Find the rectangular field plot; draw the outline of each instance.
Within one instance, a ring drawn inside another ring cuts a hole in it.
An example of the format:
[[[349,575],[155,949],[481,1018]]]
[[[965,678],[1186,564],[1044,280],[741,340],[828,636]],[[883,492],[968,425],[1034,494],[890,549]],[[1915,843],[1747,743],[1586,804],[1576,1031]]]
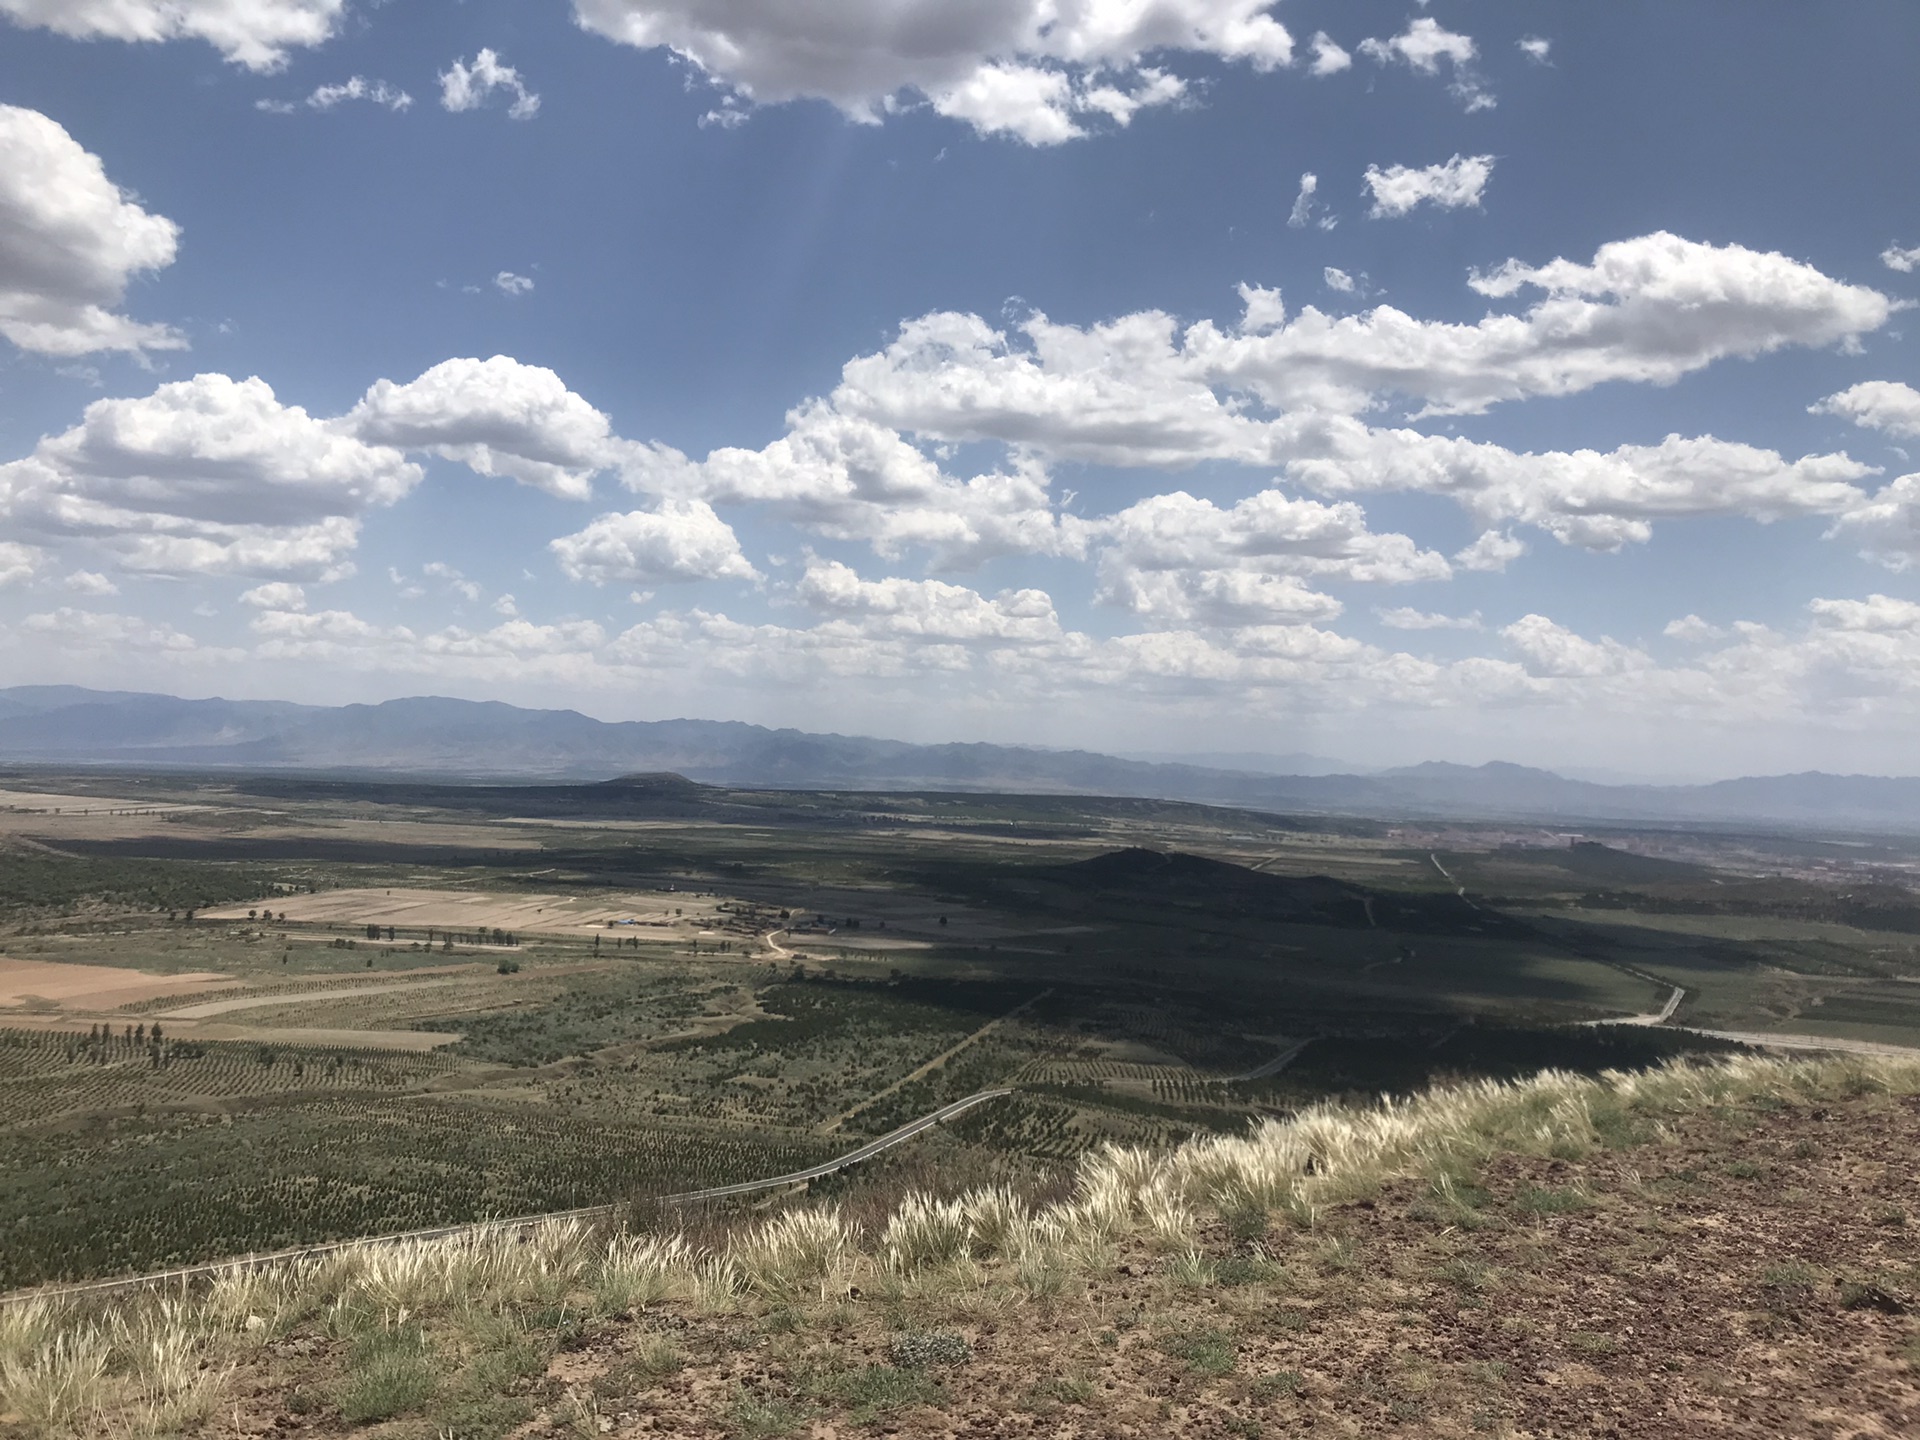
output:
[[[559,894],[509,894],[496,892],[385,887],[328,890],[315,894],[288,895],[272,905],[276,916],[301,924],[396,927],[411,934],[428,929],[461,932],[502,930],[518,934],[543,933],[570,934],[607,930],[610,922],[619,933],[647,933],[647,929],[670,926],[676,919],[676,909],[711,907],[689,907],[689,896],[675,892],[638,892],[584,897]],[[249,907],[232,905],[204,912],[207,919],[248,919]]]
[[[62,963],[0,956],[0,1008],[109,1010],[128,1004],[226,987],[240,983],[221,973],[209,972],[157,975],[115,965]]]

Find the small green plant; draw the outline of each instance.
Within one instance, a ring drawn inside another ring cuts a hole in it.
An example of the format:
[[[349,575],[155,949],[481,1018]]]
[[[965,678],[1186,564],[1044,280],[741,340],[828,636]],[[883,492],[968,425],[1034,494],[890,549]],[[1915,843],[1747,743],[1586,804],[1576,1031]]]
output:
[[[1767,1268],[1762,1274],[1760,1286],[1766,1307],[1777,1315],[1790,1315],[1802,1309],[1812,1298],[1818,1277],[1812,1268],[1802,1263],[1794,1262]]]
[[[1183,1363],[1197,1375],[1215,1376],[1231,1373],[1237,1365],[1237,1348],[1231,1336],[1219,1330],[1205,1329],[1197,1331],[1167,1336],[1160,1343],[1163,1351]]]
[[[654,1385],[680,1371],[686,1365],[686,1356],[670,1337],[663,1334],[650,1334],[641,1337],[637,1343],[627,1367],[628,1373],[645,1385]]]
[[[1428,1194],[1416,1201],[1412,1208],[1413,1217],[1424,1221],[1466,1230],[1480,1229],[1489,1224],[1491,1219],[1483,1212],[1491,1197],[1483,1188],[1456,1179],[1453,1175],[1443,1174],[1432,1182]]]
[[[1251,1204],[1242,1204],[1231,1208],[1224,1212],[1222,1218],[1229,1236],[1237,1242],[1258,1241],[1265,1238],[1271,1222],[1270,1212],[1265,1208]]]
[[[1198,1288],[1214,1284],[1218,1278],[1218,1266],[1198,1249],[1182,1249],[1167,1258],[1166,1269],[1169,1276],[1181,1285]]]
[[[431,1433],[439,1440],[503,1440],[526,1423],[534,1413],[534,1406],[524,1398],[499,1395],[455,1398],[435,1408],[430,1415]]]
[[[892,1365],[873,1365],[831,1374],[822,1388],[827,1396],[847,1406],[857,1423],[867,1423],[882,1413],[912,1405],[940,1403],[945,1397],[945,1389],[922,1369],[902,1369]]]
[[[1319,1247],[1317,1258],[1324,1267],[1337,1272],[1349,1272],[1358,1268],[1360,1263],[1358,1247],[1352,1239],[1345,1237],[1336,1237],[1328,1240]]]
[[[1527,1185],[1516,1192],[1511,1203],[1516,1210],[1540,1216],[1574,1212],[1588,1208],[1594,1203],[1591,1196],[1578,1189],[1553,1189]]]
[[[727,1410],[727,1417],[734,1435],[743,1440],[774,1440],[794,1433],[808,1417],[806,1411],[792,1401],[765,1391],[751,1390],[742,1387],[734,1392]]]
[[[1039,1413],[1048,1413],[1060,1405],[1088,1405],[1095,1396],[1095,1384],[1085,1372],[1076,1370],[1063,1375],[1046,1378],[1029,1387],[1024,1403],[1024,1408]]]
[[[1217,1283],[1225,1287],[1235,1287],[1273,1282],[1283,1277],[1284,1269],[1262,1252],[1257,1250],[1250,1255],[1226,1257],[1215,1266],[1215,1278]]]
[[[424,1335],[416,1324],[368,1331],[356,1341],[348,1359],[347,1375],[335,1398],[343,1418],[352,1425],[387,1419],[420,1407],[432,1398],[438,1383]]]
[[[1567,1341],[1569,1347],[1581,1353],[1594,1356],[1603,1356],[1615,1353],[1620,1348],[1617,1338],[1607,1333],[1584,1331],[1576,1331],[1568,1334]]]
[[[1747,1180],[1760,1178],[1765,1172],[1763,1167],[1754,1161],[1743,1159],[1737,1159],[1724,1166],[1725,1172],[1731,1178]]]
[[[1284,1395],[1294,1395],[1299,1393],[1302,1387],[1302,1378],[1299,1372],[1291,1370],[1280,1370],[1259,1376],[1251,1383],[1250,1392],[1255,1399],[1268,1400]]]
[[[1438,1277],[1464,1294],[1477,1294],[1492,1287],[1496,1279],[1494,1268],[1481,1261],[1467,1255],[1450,1260],[1441,1266],[1438,1272]]]

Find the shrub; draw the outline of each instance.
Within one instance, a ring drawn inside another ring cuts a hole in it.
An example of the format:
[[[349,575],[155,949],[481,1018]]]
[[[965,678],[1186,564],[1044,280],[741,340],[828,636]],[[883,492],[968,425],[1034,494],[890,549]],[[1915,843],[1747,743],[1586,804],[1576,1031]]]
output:
[[[889,1343],[889,1358],[895,1366],[906,1368],[924,1368],[936,1365],[955,1365],[963,1363],[971,1357],[971,1348],[965,1337],[952,1330],[921,1331],[894,1335]]]

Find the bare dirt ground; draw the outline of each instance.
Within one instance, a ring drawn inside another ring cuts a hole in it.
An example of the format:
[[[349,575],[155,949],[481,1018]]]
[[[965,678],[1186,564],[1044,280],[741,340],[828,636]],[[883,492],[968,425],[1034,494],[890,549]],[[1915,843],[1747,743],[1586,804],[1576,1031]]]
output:
[[[1182,1278],[1165,1258],[1136,1246],[1051,1299],[892,1299],[855,1293],[811,1307],[717,1316],[670,1303],[587,1324],[516,1390],[532,1419],[513,1435],[740,1436],[1057,1437],[1061,1440],[1337,1436],[1774,1440],[1778,1437],[1889,1440],[1920,1431],[1920,1098],[1870,1097],[1772,1110],[1749,1106],[1686,1117],[1636,1143],[1573,1160],[1496,1158],[1479,1179],[1471,1212],[1436,1217],[1429,1189],[1409,1182],[1324,1214],[1311,1232],[1277,1226],[1255,1245],[1216,1227],[1202,1235],[1211,1279]],[[267,1346],[243,1377],[251,1395],[204,1434],[357,1435],[326,1402],[346,1347],[305,1338]],[[965,1359],[908,1371],[894,1367],[894,1340],[932,1325],[959,1332]]]
[[[214,972],[154,975],[134,969],[101,965],[83,965],[0,957],[0,1008],[47,1006],[96,1012],[175,994],[196,992],[241,985],[245,982]]]
[[[497,893],[395,887],[391,889],[345,889],[282,897],[274,913],[295,923],[395,926],[411,931],[428,928],[464,931],[501,929],[513,933],[581,934],[606,930],[610,920],[619,934],[646,933],[676,924],[675,908],[706,913],[711,905],[689,904],[689,896],[678,892],[637,892],[604,896],[580,897],[552,894],[508,895]],[[201,912],[209,919],[246,919],[249,906],[239,905]],[[631,928],[618,922],[635,921]]]

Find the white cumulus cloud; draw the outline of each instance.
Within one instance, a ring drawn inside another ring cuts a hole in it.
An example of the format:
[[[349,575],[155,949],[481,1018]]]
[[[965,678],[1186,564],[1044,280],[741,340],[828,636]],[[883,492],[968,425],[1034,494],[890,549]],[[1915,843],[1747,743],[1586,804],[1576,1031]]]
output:
[[[1810,413],[1835,415],[1850,419],[1858,426],[1877,430],[1901,438],[1920,438],[1920,391],[1901,382],[1873,381],[1858,384],[1828,397],[1809,408]]]
[[[254,608],[271,610],[302,611],[307,608],[307,598],[303,586],[288,582],[268,582],[245,591],[239,598],[242,603]]]
[[[1494,444],[1373,422],[1368,414],[1401,397],[1425,415],[1472,413],[1529,396],[1574,394],[1612,381],[1667,384],[1721,359],[1849,340],[1884,324],[1893,307],[1883,294],[1835,281],[1787,257],[1657,235],[1603,245],[1591,263],[1510,264],[1470,282],[1497,299],[1530,287],[1545,292],[1525,310],[1465,324],[1421,321],[1388,306],[1341,318],[1307,307],[1289,319],[1277,292],[1243,285],[1244,318],[1231,330],[1147,311],[1080,328],[1033,314],[1002,330],[971,314],[937,313],[906,322],[887,349],[849,361],[834,392],[795,411],[789,437],[746,463],[739,452],[715,452],[728,481],[703,471],[708,498],[880,496],[895,487],[952,497],[951,487],[921,446],[997,442],[1024,465],[1071,462],[1175,469],[1209,460],[1282,469],[1298,485],[1333,495],[1404,489],[1449,495],[1499,538],[1472,552],[1472,565],[1497,568],[1519,543],[1506,530],[1514,523],[1538,525],[1565,542],[1604,550],[1646,539],[1656,519],[1692,514],[1843,515],[1864,500],[1858,483],[1877,472],[1844,454],[1793,457],[1704,435],[1598,451],[1519,453]],[[873,516],[840,535],[868,539],[883,530]],[[1087,533],[1061,520],[1060,539]]]
[[[63,651],[92,653],[118,658],[132,655],[183,654],[200,649],[197,640],[166,623],[149,621],[141,617],[61,607],[54,611],[27,615],[21,623],[21,630],[56,642]]]
[[[1352,61],[1350,54],[1338,44],[1324,31],[1317,31],[1310,41],[1313,55],[1309,68],[1311,74],[1322,77],[1341,72],[1350,68]]]
[[[417,483],[421,472],[398,451],[344,435],[296,406],[282,405],[265,381],[205,374],[161,386],[144,399],[100,399],[87,407],[80,425],[42,441],[30,456],[0,467],[0,514],[10,525],[52,535],[88,537],[105,546],[126,570],[173,574],[224,573],[321,577],[341,572],[365,511],[394,503]]]
[[[1494,107],[1496,99],[1485,89],[1474,67],[1478,49],[1470,36],[1446,30],[1439,22],[1427,16],[1411,19],[1405,32],[1387,39],[1370,38],[1361,42],[1360,52],[1383,66],[1400,63],[1423,75],[1439,75],[1443,69],[1449,74],[1449,91],[1471,112]]]
[[[1290,228],[1304,228],[1311,223],[1317,223],[1321,229],[1332,229],[1337,222],[1331,215],[1317,214],[1325,209],[1317,197],[1319,181],[1315,172],[1305,172],[1300,178],[1299,186],[1287,222]]]
[[[1455,630],[1478,631],[1484,628],[1481,616],[1478,611],[1466,616],[1455,616],[1421,611],[1411,607],[1376,607],[1375,613],[1381,624],[1389,628],[1408,631]]]
[[[1880,260],[1889,268],[1902,273],[1911,273],[1920,267],[1920,246],[1904,248],[1897,245],[1891,245],[1881,253]]]
[[[481,48],[470,65],[457,58],[439,75],[442,107],[451,112],[464,112],[480,108],[495,91],[504,91],[512,97],[507,114],[514,120],[532,119],[540,109],[541,99],[527,87],[516,68],[505,64],[492,48]]]
[[[938,566],[962,568],[1011,553],[1076,554],[1084,547],[1081,526],[1055,512],[1044,467],[1019,459],[1004,469],[963,479],[946,474],[937,462],[895,431],[814,401],[788,414],[788,432],[758,451],[726,446],[699,463],[664,445],[636,447],[622,469],[628,487],[647,493],[763,506],[827,538],[864,541],[889,558],[911,548],[924,549]]]
[[[769,5],[730,0],[575,0],[576,17],[586,29],[642,49],[667,48],[728,92],[730,101],[709,119],[732,124],[748,104],[774,104],[806,98],[829,101],[858,122],[875,123],[921,96],[940,113],[969,123],[983,134],[1002,134],[1036,145],[1056,144],[1086,134],[1083,118],[1097,114],[1124,125],[1138,109],[1177,101],[1187,86],[1156,58],[1195,54],[1271,70],[1289,65],[1294,55],[1291,35],[1270,13],[1277,0],[1079,0],[1064,7],[1053,0],[994,0],[970,5],[929,5],[920,0],[827,0],[807,5]]]
[[[1857,544],[1863,556],[1896,570],[1906,570],[1920,560],[1920,473],[1900,476],[1870,497],[1865,497],[1838,516],[1828,535],[1832,538]]]
[[[97,571],[77,570],[68,574],[62,582],[67,589],[79,594],[99,597],[118,595],[119,588],[110,577]]]
[[[742,553],[735,533],[707,504],[697,499],[666,499],[656,511],[604,514],[581,531],[549,542],[560,568],[571,578],[601,584],[611,581],[647,584],[715,579],[756,580],[758,573]]]
[[[1511,562],[1527,553],[1527,546],[1509,533],[1501,530],[1488,530],[1481,533],[1476,539],[1453,556],[1453,562],[1468,571],[1502,573]]]
[[[1372,196],[1371,217],[1402,217],[1423,203],[1446,209],[1479,206],[1496,158],[1490,155],[1466,157],[1456,154],[1447,162],[1416,168],[1397,164],[1384,169],[1369,164],[1363,179]]]
[[[440,363],[405,385],[384,379],[376,382],[340,424],[369,443],[426,452],[463,463],[482,475],[507,477],[563,498],[582,500],[592,497],[592,475],[616,462],[619,453],[606,416],[568,388],[555,372],[497,355],[489,359],[455,358]]]
[[[1544,678],[1590,678],[1613,675],[1651,667],[1652,662],[1644,653],[1604,636],[1597,641],[1587,639],[1540,614],[1531,613],[1499,632],[1530,674]]]
[[[1723,627],[1715,625],[1696,614],[1689,614],[1669,622],[1663,629],[1662,635],[1686,644],[1702,644],[1726,638],[1728,631]]]
[[[346,0],[0,0],[0,13],[20,25],[49,29],[72,38],[154,42],[194,37],[215,46],[228,60],[255,71],[272,71],[284,66],[289,50],[319,45],[330,38],[346,7]]]
[[[1088,526],[1098,554],[1099,599],[1165,622],[1223,625],[1282,623],[1327,619],[1339,613],[1340,603],[1308,588],[1302,576],[1352,582],[1397,583],[1447,579],[1452,572],[1444,557],[1421,549],[1405,535],[1372,533],[1359,506],[1349,503],[1329,505],[1268,490],[1225,508],[1183,492],[1153,496]]]
[[[1051,643],[1063,638],[1051,598],[1039,589],[1008,590],[991,599],[967,587],[936,580],[913,580],[894,576],[870,581],[840,562],[813,561],[793,589],[794,597],[814,610],[833,618],[855,621],[866,633],[958,644]]]
[[[317,86],[301,103],[308,108],[325,112],[349,101],[370,103],[397,113],[409,109],[413,102],[411,94],[382,80],[370,80],[356,74],[344,82]],[[255,102],[257,109],[270,113],[289,114],[299,108],[290,102],[263,99]]]
[[[26,583],[38,574],[46,560],[45,552],[36,547],[12,541],[0,541],[0,588]]]
[[[0,104],[0,332],[20,348],[61,357],[100,351],[143,351],[185,348],[185,339],[167,326],[134,321],[116,311],[133,276],[172,264],[180,228],[171,220],[144,210],[111,182],[100,159],[80,146],[59,123],[36,111]]]
[[[532,279],[503,269],[494,276],[493,284],[502,293],[511,297],[517,297],[530,292],[535,288],[535,283]]]

